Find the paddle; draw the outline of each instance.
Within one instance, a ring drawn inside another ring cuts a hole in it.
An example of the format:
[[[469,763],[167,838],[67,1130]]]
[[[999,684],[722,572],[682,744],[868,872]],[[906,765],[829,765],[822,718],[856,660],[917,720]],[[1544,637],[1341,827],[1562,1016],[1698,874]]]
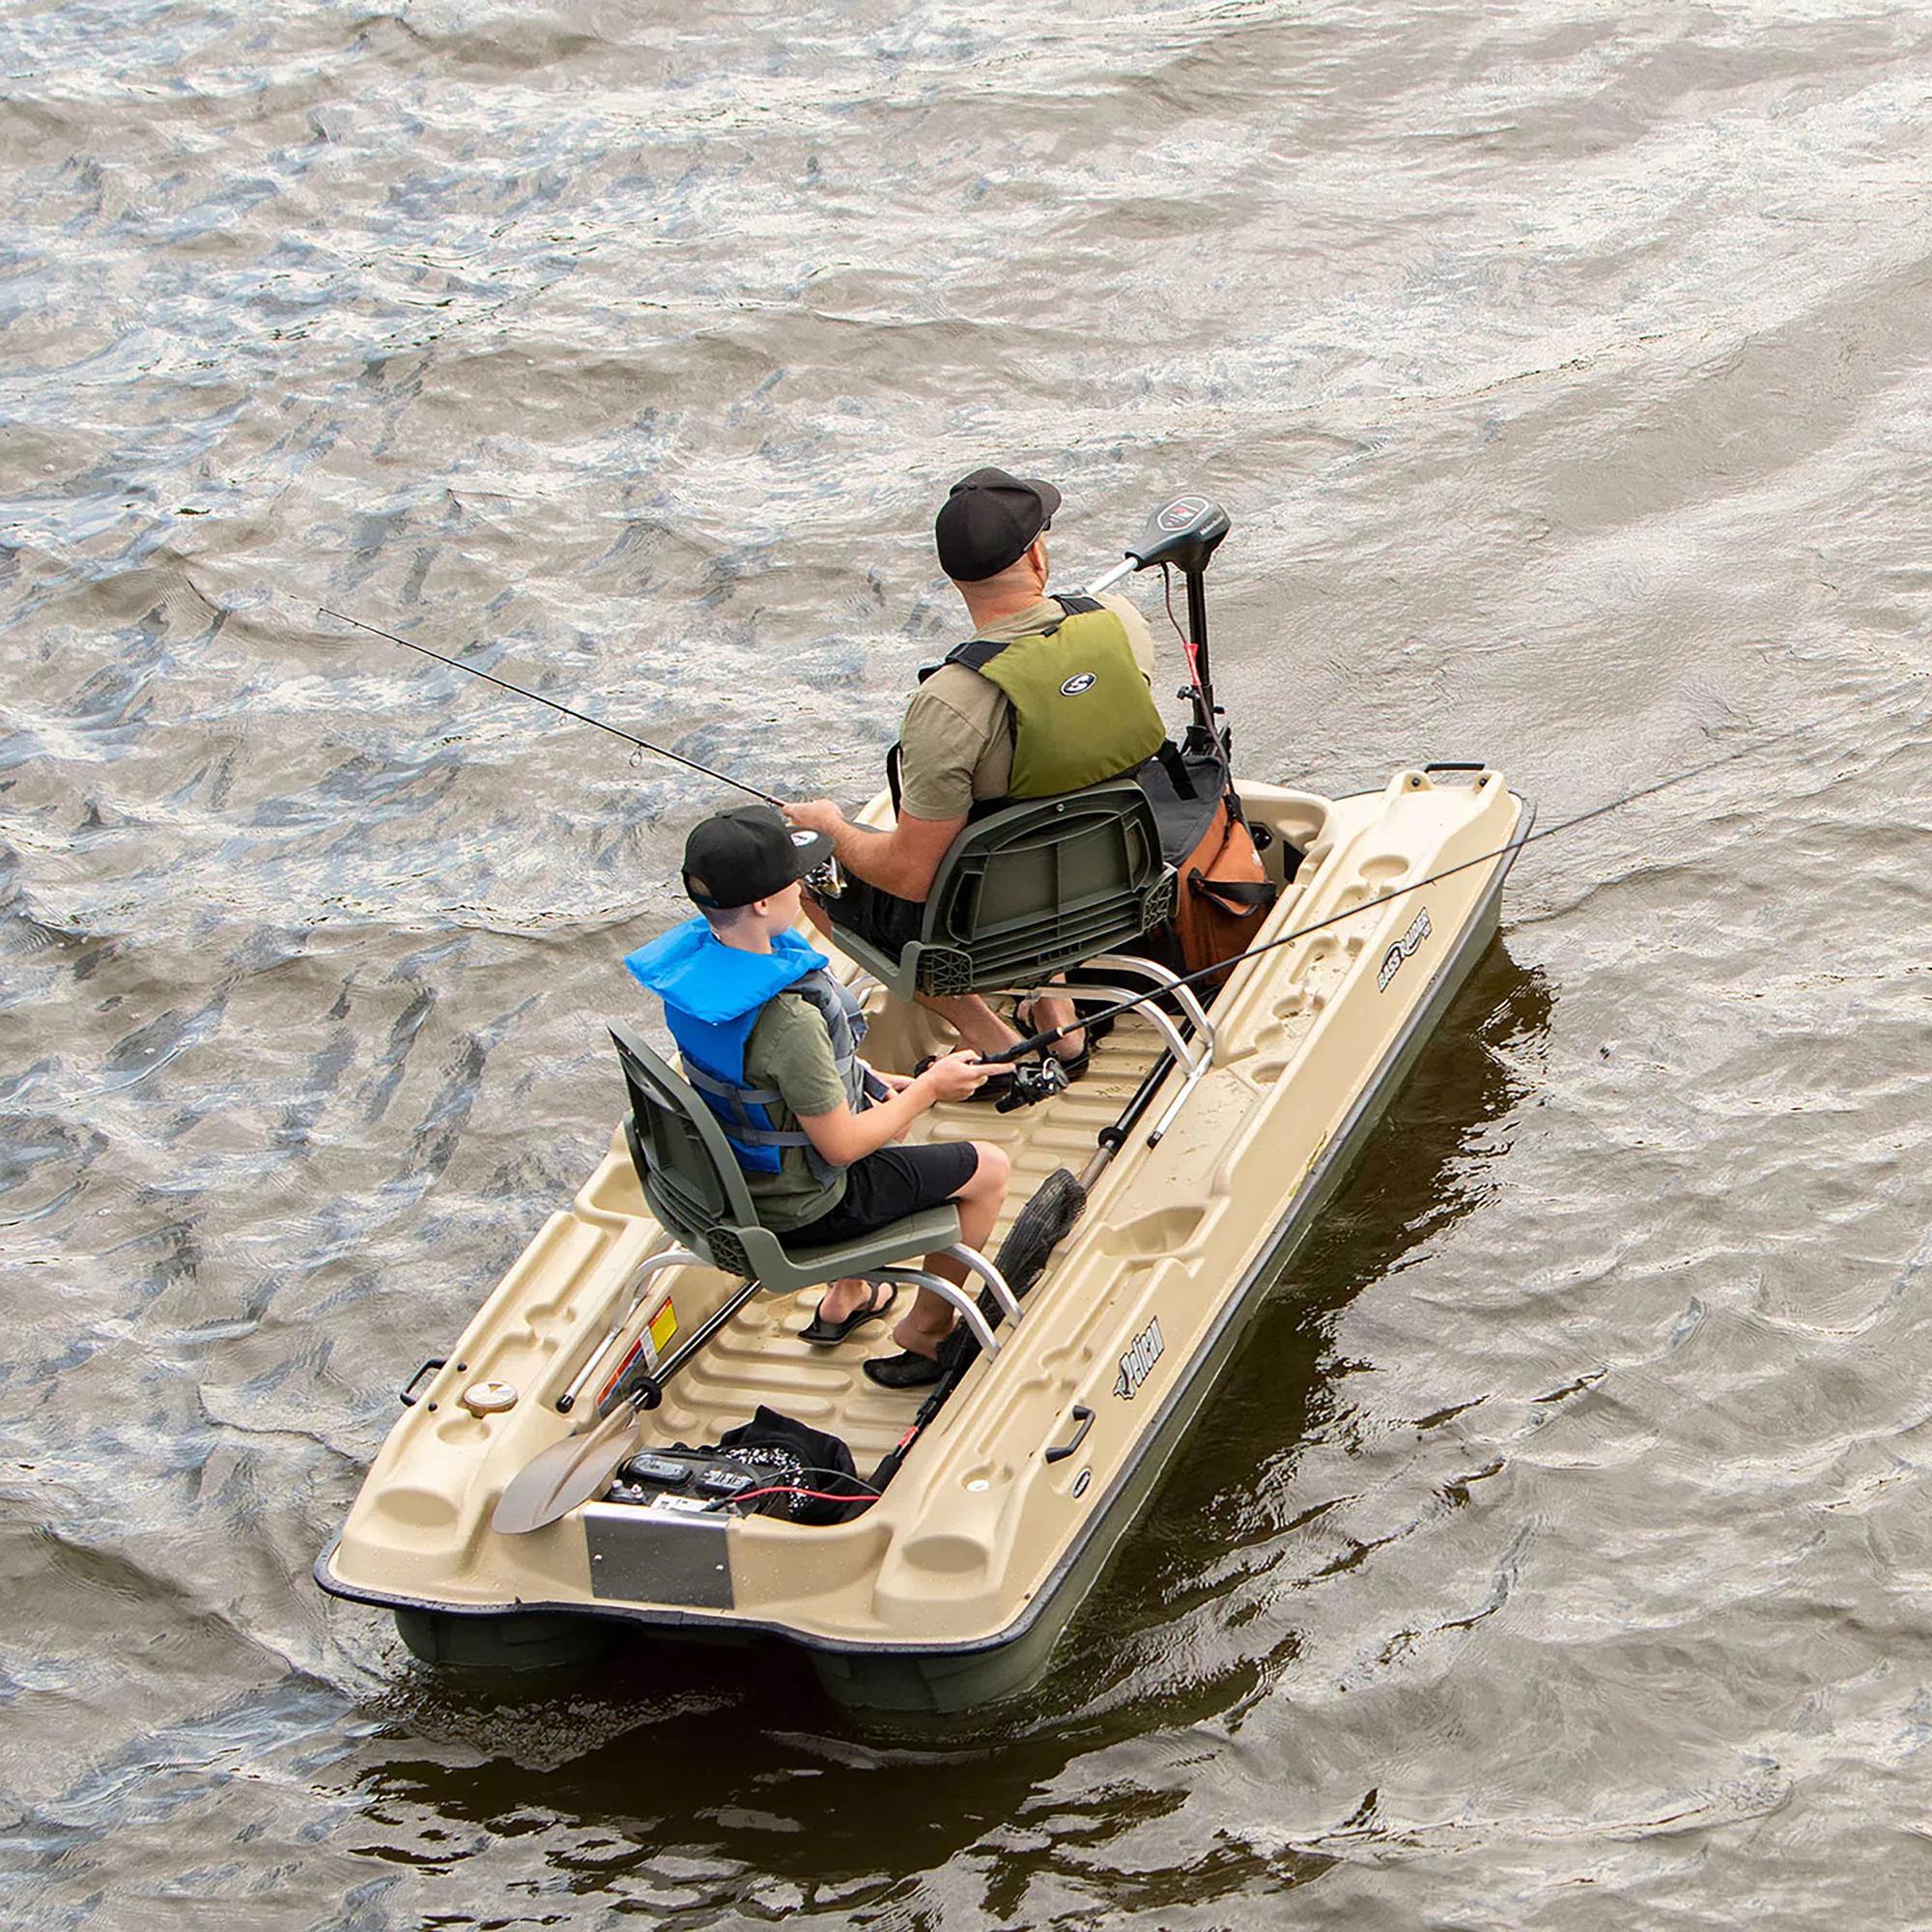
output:
[[[658,1406],[664,1387],[691,1357],[761,1289],[757,1280],[747,1281],[720,1306],[655,1371],[637,1370],[637,1386],[623,1392],[592,1429],[581,1428],[538,1454],[507,1485],[492,1518],[492,1528],[501,1534],[522,1534],[549,1525],[603,1492],[634,1443],[640,1412]]]
[[[492,1518],[492,1528],[499,1534],[523,1534],[552,1523],[604,1492],[630,1451],[636,1435],[644,1391],[623,1402],[585,1435],[570,1435],[533,1458],[507,1485]]]
[[[1000,1247],[994,1263],[1016,1297],[1023,1297],[1037,1282],[1057,1244],[1070,1232],[1087,1207],[1089,1187],[1115,1150],[1104,1145],[1078,1179],[1065,1167],[1052,1171],[1017,1215]],[[979,1343],[961,1321],[941,1346],[939,1359],[944,1372],[923,1403],[911,1426],[867,1479],[872,1488],[883,1490],[927,1425],[939,1412],[980,1351]],[[1000,1312],[989,1293],[982,1293],[980,1306],[991,1323],[1000,1321]]]

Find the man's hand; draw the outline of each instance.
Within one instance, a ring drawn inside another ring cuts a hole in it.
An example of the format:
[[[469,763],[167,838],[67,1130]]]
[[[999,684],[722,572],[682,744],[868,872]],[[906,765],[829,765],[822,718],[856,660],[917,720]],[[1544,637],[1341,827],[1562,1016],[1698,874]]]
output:
[[[802,803],[787,804],[782,808],[785,816],[793,825],[836,838],[848,824],[838,807],[828,799],[821,798]]]
[[[833,838],[834,854],[848,875],[899,897],[917,901],[924,896],[948,849],[968,821],[965,817],[947,821],[928,821],[901,813],[888,832],[849,821],[829,799],[784,805],[783,811],[793,825]]]

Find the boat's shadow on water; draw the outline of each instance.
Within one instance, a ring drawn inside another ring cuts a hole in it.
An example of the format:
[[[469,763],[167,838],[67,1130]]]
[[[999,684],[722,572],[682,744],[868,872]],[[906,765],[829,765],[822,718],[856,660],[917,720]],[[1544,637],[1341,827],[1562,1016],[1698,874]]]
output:
[[[1530,1080],[1518,1070],[1545,1037],[1552,999],[1546,980],[1496,946],[1477,967],[1310,1240],[1284,1271],[1155,1492],[1059,1645],[1053,1669],[1030,1693],[987,1713],[942,1719],[883,1719],[847,1712],[827,1699],[802,1660],[778,1647],[636,1646],[572,1679],[507,1694],[467,1689],[422,1671],[395,1694],[388,1749],[362,1779],[369,1798],[499,1831],[528,1831],[532,1807],[605,1834],[581,1882],[591,1893],[674,1841],[812,1886],[860,1883],[889,1863],[901,1872],[934,1867],[988,1832],[1022,1825],[1030,1804],[1070,1762],[1119,1739],[1237,1715],[1293,1661],[1296,1637],[1279,1614],[1264,1615],[1276,1550],[1298,1527],[1290,1492],[1297,1454],[1332,1412],[1340,1363],[1329,1340],[1337,1312],[1484,1202]],[[425,1736],[485,1751],[486,1761],[468,1768],[410,1757],[407,1739]],[[609,1832],[636,1828],[636,1860],[612,1855]]]

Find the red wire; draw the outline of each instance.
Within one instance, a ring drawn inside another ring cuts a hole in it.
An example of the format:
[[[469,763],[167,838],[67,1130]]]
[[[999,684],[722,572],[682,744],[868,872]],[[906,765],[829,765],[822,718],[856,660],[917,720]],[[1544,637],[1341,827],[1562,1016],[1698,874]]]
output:
[[[822,1500],[846,1502],[858,1500],[872,1501],[877,1499],[875,1494],[857,1495],[846,1493],[819,1492],[792,1486],[773,1486],[717,1499],[719,1503],[742,1503],[767,1495],[790,1495]]]
[[[1170,622],[1181,643],[1191,676],[1198,690],[1200,678],[1196,642],[1181,626],[1174,612],[1171,594],[1171,579],[1169,566],[1162,565],[1163,595]]]

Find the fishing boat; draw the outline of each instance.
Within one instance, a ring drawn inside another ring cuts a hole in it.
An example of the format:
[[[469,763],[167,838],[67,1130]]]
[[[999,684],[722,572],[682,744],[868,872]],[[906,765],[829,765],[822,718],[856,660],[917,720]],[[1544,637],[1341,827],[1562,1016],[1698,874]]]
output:
[[[1013,1168],[995,1261],[971,1256],[983,1292],[956,1294],[964,1342],[938,1391],[883,1389],[861,1373],[867,1354],[894,1351],[882,1322],[831,1349],[800,1339],[827,1274],[759,1244],[705,1165],[703,1112],[633,1027],[615,1029],[631,1102],[594,1174],[546,1223],[446,1355],[424,1364],[317,1579],[330,1594],[391,1609],[412,1651],[453,1665],[542,1665],[618,1634],[794,1645],[839,1699],[877,1710],[955,1710],[1009,1695],[1034,1682],[1238,1344],[1244,1325],[1356,1155],[1446,1007],[1494,935],[1506,874],[1530,827],[1530,808],[1486,764],[1415,764],[1373,789],[1333,797],[1253,780],[1237,787],[1277,896],[1254,942],[1220,973],[1194,981],[1119,938],[1160,914],[1173,868],[1116,836],[1135,811],[1122,797],[1051,808],[1057,855],[1091,832],[1102,882],[1069,918],[1059,873],[1054,942],[1000,968],[980,949],[972,983],[1029,993],[1061,969],[1084,1009],[1115,1012],[1084,1078],[1019,1110],[943,1104],[919,1119],[909,1137],[996,1139]],[[826,951],[868,1013],[867,1058],[898,1068],[952,1041],[912,993],[976,946],[955,922],[922,963]],[[746,1424],[774,1413],[847,1447],[858,1481],[826,1481],[743,1444]],[[896,1254],[836,1269],[933,1286],[912,1258],[949,1236],[923,1225]],[[1002,936],[995,867],[933,901],[975,904]],[[1038,855],[1039,823],[1004,849],[998,813],[976,849]],[[820,1496],[824,1520],[800,1520],[799,1495]]]

